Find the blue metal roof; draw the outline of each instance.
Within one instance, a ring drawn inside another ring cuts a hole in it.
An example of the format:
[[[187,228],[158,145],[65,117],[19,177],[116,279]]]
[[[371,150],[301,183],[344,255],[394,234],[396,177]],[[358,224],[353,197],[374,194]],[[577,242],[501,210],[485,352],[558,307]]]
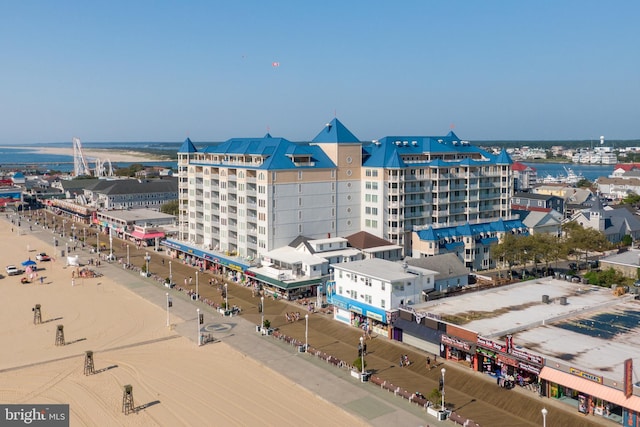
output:
[[[255,169],[280,170],[292,169],[329,168],[335,168],[336,166],[320,147],[306,143],[291,142],[283,138],[275,138],[268,134],[261,138],[233,138],[219,144],[207,147],[202,151],[208,154],[231,155],[256,155],[265,156],[268,158],[261,164]],[[310,161],[304,165],[295,165],[292,156],[309,157]]]
[[[481,233],[501,232],[502,233],[509,232],[515,229],[522,229],[523,234],[528,234],[528,229],[519,219],[513,220],[506,220],[500,219],[490,222],[475,224],[466,223],[461,225],[448,227],[436,228],[431,227],[417,232],[418,238],[423,241],[437,241],[448,238],[453,239],[457,237],[475,236]],[[485,239],[489,243],[490,241]]]
[[[469,158],[465,158],[458,161],[443,161],[438,159],[421,164],[435,167],[468,166],[495,163],[498,158],[482,149],[460,140],[455,133],[451,132],[445,136],[387,136],[364,147],[365,151],[368,155],[363,162],[364,167],[393,167],[402,168],[408,166],[402,160],[402,156],[419,155],[424,153],[443,154],[480,154],[485,160],[477,160]]]
[[[496,158],[495,163],[498,164],[502,164],[509,165],[513,163],[512,159],[510,157],[506,151],[507,150],[502,150],[498,156]]]
[[[178,153],[194,153],[198,151],[190,139],[191,138],[186,138],[182,145],[181,146],[178,150]]]
[[[332,121],[326,124],[322,131],[314,138],[312,142],[321,143],[349,143],[360,142],[358,138],[353,135],[336,117]]]

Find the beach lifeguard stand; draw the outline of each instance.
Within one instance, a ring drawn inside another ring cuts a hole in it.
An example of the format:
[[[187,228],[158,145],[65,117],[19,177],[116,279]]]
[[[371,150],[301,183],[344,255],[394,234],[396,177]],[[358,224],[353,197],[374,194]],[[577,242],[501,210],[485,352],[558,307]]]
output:
[[[40,304],[36,304],[34,308],[33,307],[34,318],[33,320],[34,324],[40,324],[42,323],[41,310],[41,306]]]
[[[85,354],[84,375],[91,375],[95,373],[94,368],[93,351],[86,351]]]
[[[133,397],[132,390],[132,385],[125,385],[124,388],[123,397],[122,412],[126,415],[135,410]]]
[[[65,344],[64,334],[63,329],[63,325],[57,325],[57,329],[56,336],[55,345],[58,346],[64,346]]]

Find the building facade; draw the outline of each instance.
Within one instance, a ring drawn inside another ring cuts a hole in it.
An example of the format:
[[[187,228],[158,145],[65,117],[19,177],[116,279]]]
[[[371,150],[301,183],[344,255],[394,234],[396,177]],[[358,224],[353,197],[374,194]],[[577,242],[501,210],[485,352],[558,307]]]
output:
[[[262,138],[236,138],[198,150],[188,138],[178,151],[179,207],[179,241],[198,249],[258,260],[261,254],[286,245],[300,235],[315,239],[350,235],[359,231],[365,231],[403,248],[406,255],[412,253],[411,234],[414,227],[429,225],[447,226],[472,221],[491,221],[508,215],[513,183],[511,160],[505,152],[494,155],[461,140],[452,131],[445,136],[427,137],[392,136],[371,142],[360,141],[339,120],[333,119],[311,142],[293,142],[267,134]]]

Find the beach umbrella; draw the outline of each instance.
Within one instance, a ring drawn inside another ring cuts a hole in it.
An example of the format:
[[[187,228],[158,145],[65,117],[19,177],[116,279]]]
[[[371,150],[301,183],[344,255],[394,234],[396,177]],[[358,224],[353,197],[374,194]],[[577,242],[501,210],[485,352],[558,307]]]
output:
[[[27,260],[21,263],[23,267],[32,266],[33,266],[37,264],[36,262],[30,259]]]

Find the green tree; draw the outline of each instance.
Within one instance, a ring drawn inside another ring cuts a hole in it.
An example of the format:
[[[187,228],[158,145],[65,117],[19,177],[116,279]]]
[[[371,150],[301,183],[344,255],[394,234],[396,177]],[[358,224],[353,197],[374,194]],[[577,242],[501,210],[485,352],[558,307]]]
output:
[[[576,183],[576,187],[579,188],[588,188],[592,187],[593,183],[587,179],[586,178],[582,178]]]
[[[179,201],[177,200],[173,200],[175,201],[171,201],[164,204],[160,207],[160,212],[176,216],[180,215],[179,214]]]
[[[639,195],[634,192],[629,192],[626,197],[621,200],[621,204],[635,205],[636,204],[640,203],[640,195]]]
[[[611,248],[612,246],[603,233],[597,230],[590,228],[586,228],[579,224],[572,221],[563,225],[563,230],[565,233],[565,240],[569,253],[577,254],[578,260],[583,253],[584,255],[584,261],[587,262],[589,252],[601,252]]]

